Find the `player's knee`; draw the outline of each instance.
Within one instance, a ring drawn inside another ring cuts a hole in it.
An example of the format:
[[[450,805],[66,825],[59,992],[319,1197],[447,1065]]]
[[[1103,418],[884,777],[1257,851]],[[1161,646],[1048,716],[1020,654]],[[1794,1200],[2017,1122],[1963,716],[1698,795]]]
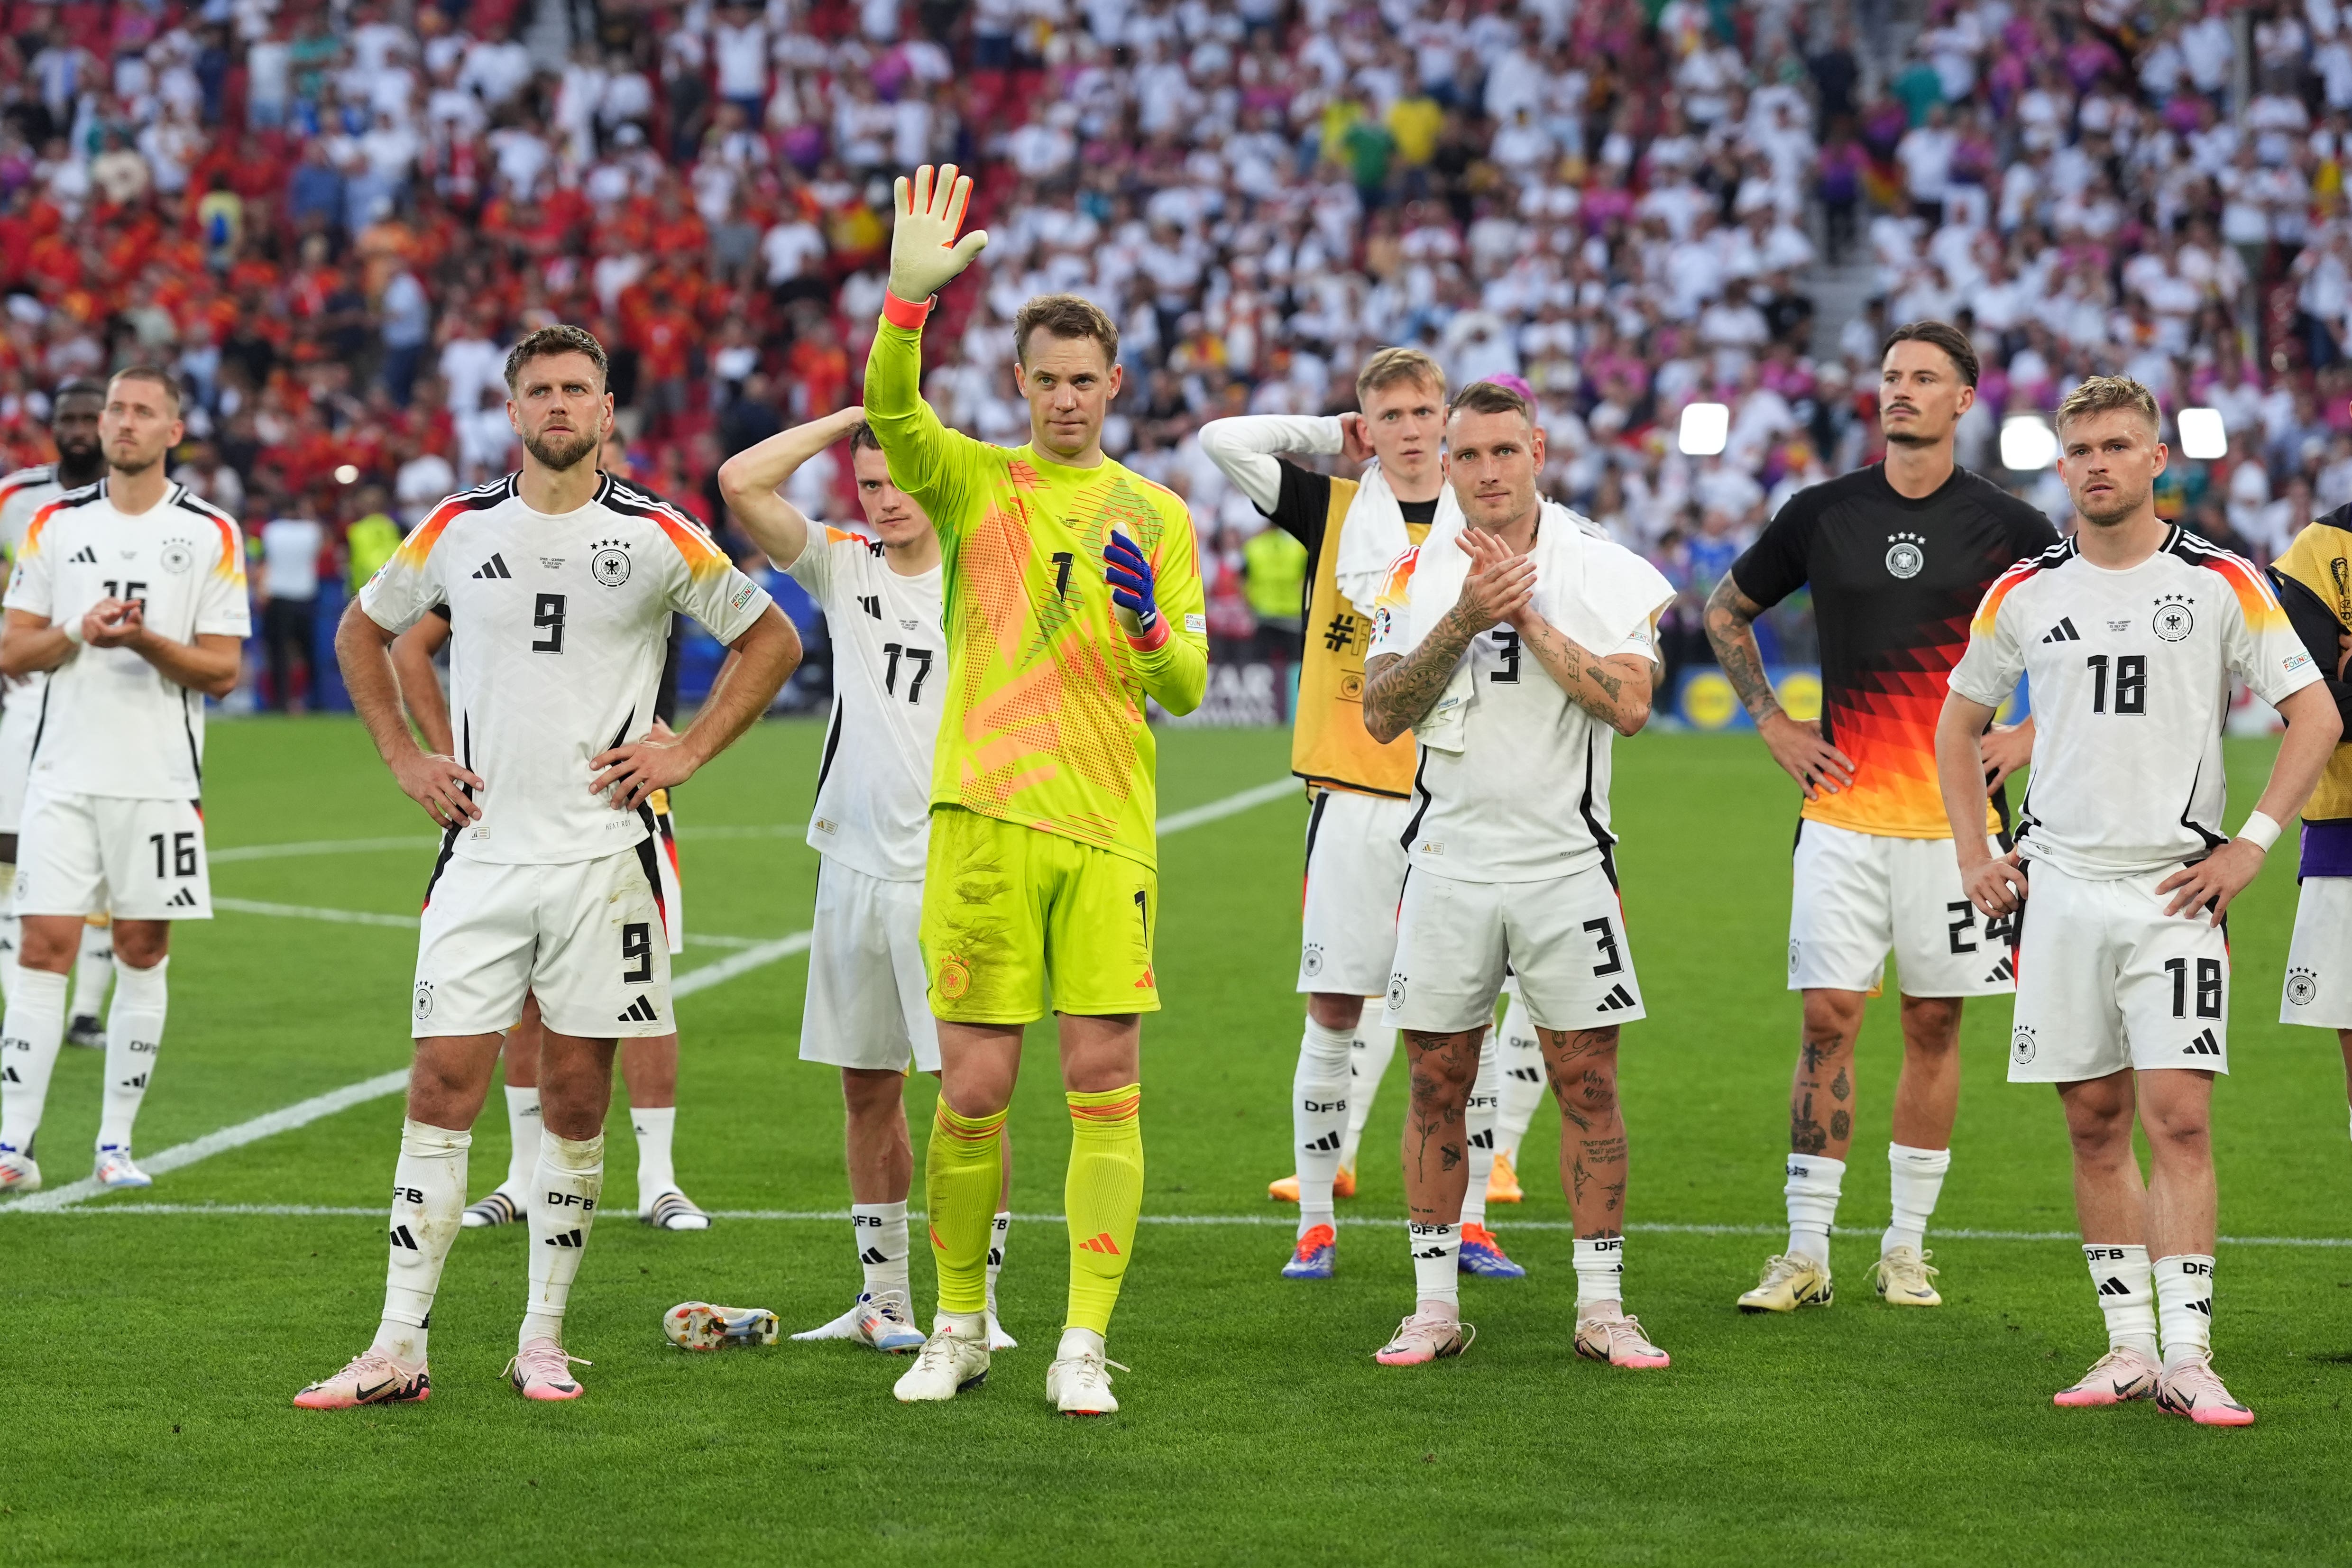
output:
[[[852,1123],[863,1126],[877,1125],[903,1116],[903,1075],[896,1072],[855,1069],[843,1069],[843,1087],[845,1113]]]
[[[1360,1023],[1365,998],[1345,994],[1317,993],[1309,995],[1308,1015],[1318,1026],[1330,1030],[1353,1030]]]
[[[2168,1163],[2172,1160],[2206,1158],[2210,1152],[2210,1119],[2202,1106],[2165,1109],[2142,1106],[2140,1121],[2148,1142],[2152,1159]]]
[[[2069,1137],[2077,1164],[2102,1167],[2132,1159],[2132,1117],[2128,1105],[2114,1108],[2070,1107],[2067,1122]]]
[[[1862,1024],[1865,998],[1859,993],[1826,990],[1811,990],[1804,993],[1802,1021],[1807,1046],[1833,1052],[1849,1049]]]
[[[113,953],[117,960],[129,967],[142,969],[152,968],[168,956],[168,923],[142,921],[116,921],[112,928]]]

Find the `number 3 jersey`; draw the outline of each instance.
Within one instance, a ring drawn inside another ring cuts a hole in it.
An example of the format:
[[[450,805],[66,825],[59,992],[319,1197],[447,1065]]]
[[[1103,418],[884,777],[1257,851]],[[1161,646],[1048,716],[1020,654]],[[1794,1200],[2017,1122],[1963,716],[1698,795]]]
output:
[[[879,542],[831,528],[813,528],[800,558],[787,568],[823,608],[834,650],[835,694],[807,843],[864,874],[886,881],[921,882],[925,873],[933,764],[947,681],[942,574],[938,567],[911,577],[893,571]]]
[[[361,608],[387,632],[401,632],[441,604],[466,632],[450,643],[450,709],[458,758],[483,779],[480,820],[454,830],[444,852],[492,864],[559,864],[628,851],[651,832],[650,811],[621,812],[591,790],[591,757],[644,736],[651,726],[673,612],[693,616],[724,644],[737,640],[772,602],[766,591],[738,570],[697,523],[647,494],[605,475],[587,505],[559,517],[526,506],[511,476],[439,503],[362,591]]]
[[[2261,572],[2245,560],[2174,526],[2153,556],[2126,570],[2103,570],[2082,557],[2072,538],[2015,565],[1993,583],[1973,620],[1969,648],[1949,678],[1953,692],[1995,707],[2024,674],[2036,728],[2030,784],[2016,836],[2022,853],[2086,880],[2117,880],[2195,861],[2226,841],[2221,735],[2232,674],[2273,706],[2321,677]]]
[[[144,625],[173,642],[191,644],[200,635],[247,636],[250,632],[241,535],[232,517],[173,483],[157,504],[133,516],[116,510],[104,481],[58,497],[35,514],[22,539],[4,604],[61,624],[78,624],[102,598],[141,601]],[[171,679],[134,650],[82,645],[51,674],[41,698],[30,778],[34,790],[109,797],[189,800],[200,796],[205,721],[203,695]]]

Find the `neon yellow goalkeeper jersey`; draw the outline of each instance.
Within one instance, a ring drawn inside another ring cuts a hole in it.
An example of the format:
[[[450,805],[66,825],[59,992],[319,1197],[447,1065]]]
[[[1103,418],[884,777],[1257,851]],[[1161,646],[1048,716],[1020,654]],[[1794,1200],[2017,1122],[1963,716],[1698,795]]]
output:
[[[949,681],[935,758],[931,800],[1072,839],[1156,867],[1156,746],[1143,712],[1147,695],[1177,716],[1197,708],[1206,690],[1205,608],[1189,511],[1181,497],[1108,458],[1092,469],[1060,465],[1030,447],[998,448],[945,428],[919,394],[920,333],[882,322],[870,352],[864,402],[896,483],[927,510],[943,553]],[[1116,617],[1102,558],[1112,530],[1126,534],[1153,564],[1157,604],[1170,634],[1154,649],[1131,643]]]

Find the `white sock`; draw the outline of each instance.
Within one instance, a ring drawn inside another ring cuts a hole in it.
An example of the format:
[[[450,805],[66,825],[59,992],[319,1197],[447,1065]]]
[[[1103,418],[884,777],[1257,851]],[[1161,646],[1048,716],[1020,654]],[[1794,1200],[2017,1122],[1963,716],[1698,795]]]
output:
[[[1882,1239],[1882,1255],[1900,1246],[1923,1249],[1927,1227],[1931,1218],[1951,1158],[1949,1148],[1932,1150],[1889,1143],[1893,1219]]]
[[[0,1003],[4,1003],[7,991],[12,988],[21,935],[19,920],[16,911],[15,889],[16,868],[14,862],[0,862]]]
[[[510,1155],[507,1176],[499,1187],[520,1205],[529,1190],[538,1162],[542,1124],[539,1087],[508,1087],[504,1089],[510,1131]]]
[[[1459,1222],[1462,1227],[1484,1226],[1487,1189],[1495,1157],[1496,1125],[1500,1096],[1501,1047],[1491,1028],[1482,1043],[1477,1071],[1467,1101],[1465,1121],[1468,1168],[1465,1194]]]
[[[1340,1162],[1342,1168],[1355,1169],[1360,1140],[1378,1089],[1394,1054],[1398,1041],[1398,1031],[1375,1021],[1360,1025],[1351,1042],[1349,1121]]]
[[[1087,1354],[1103,1355],[1106,1350],[1105,1335],[1096,1331],[1081,1327],[1072,1326],[1064,1330],[1055,1353],[1055,1360],[1062,1360]]]
[[[2164,1364],[2168,1367],[2210,1354],[2214,1260],[2211,1256],[2181,1254],[2156,1260],[2153,1269]]]
[[[404,1124],[390,1215],[387,1283],[383,1313],[373,1346],[411,1369],[426,1360],[427,1327],[446,1258],[462,1223],[470,1132],[443,1129],[408,1119]]]
[[[1539,1039],[1514,983],[1509,987],[1510,999],[1501,1028],[1503,1045],[1499,1106],[1496,1118],[1496,1146],[1497,1155],[1517,1164],[1521,1142],[1547,1090],[1547,1075]]]
[[[1600,1316],[1622,1314],[1623,1238],[1616,1237],[1591,1239],[1578,1239],[1573,1241],[1573,1262],[1578,1286],[1576,1305],[1580,1321]],[[1605,1306],[1617,1309],[1616,1313],[1605,1313],[1591,1310]]]
[[[109,986],[117,977],[110,925],[93,925],[85,923],[82,929],[74,975],[70,1015],[75,1018],[101,1016],[105,1009]]]
[[[518,1343],[546,1336],[560,1343],[569,1291],[578,1271],[603,1186],[604,1137],[601,1133],[589,1140],[572,1140],[544,1131],[528,1209],[530,1247],[527,1303]]]
[[[851,1211],[854,1237],[863,1271],[865,1295],[874,1298],[893,1291],[909,1300],[908,1264],[909,1244],[906,1200],[885,1204],[852,1204]]]
[[[1784,1192],[1790,1228],[1789,1252],[1809,1256],[1826,1269],[1830,1261],[1830,1235],[1839,1199],[1844,1162],[1816,1155],[1791,1154],[1787,1157]]]
[[[988,1312],[994,1313],[997,1310],[996,1288],[998,1278],[1003,1269],[1013,1216],[1010,1211],[1000,1211],[992,1218],[991,1244],[987,1259],[986,1298]]]
[[[98,1148],[130,1148],[134,1124],[157,1061],[168,1001],[167,956],[145,970],[122,964],[107,1021],[106,1073]]]
[[[1307,1019],[1294,1077],[1292,1110],[1300,1210],[1297,1234],[1303,1236],[1310,1228],[1336,1224],[1333,1186],[1347,1138],[1354,1030],[1327,1029],[1310,1017]]]
[[[2152,1270],[2145,1245],[2084,1244],[2083,1250],[2107,1328],[2111,1348],[2134,1348],[2152,1360],[2158,1356],[2158,1322]]]
[[[30,1155],[42,1115],[47,1089],[62,1044],[68,977],[64,974],[26,969],[11,963],[15,977],[8,988],[9,999],[0,1021],[0,1151]]]
[[[657,1197],[676,1188],[672,1152],[676,1106],[632,1108],[631,1116],[637,1144],[637,1207],[640,1215],[649,1214]]]
[[[1450,1309],[1458,1316],[1460,1230],[1457,1225],[1435,1225],[1410,1222],[1409,1236],[1416,1281],[1417,1301]]]

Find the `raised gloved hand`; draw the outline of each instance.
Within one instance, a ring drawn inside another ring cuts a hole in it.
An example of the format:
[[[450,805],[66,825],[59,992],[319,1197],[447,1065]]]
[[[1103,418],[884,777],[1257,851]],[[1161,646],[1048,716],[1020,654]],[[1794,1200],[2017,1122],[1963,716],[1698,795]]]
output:
[[[1156,602],[1154,572],[1139,548],[1115,529],[1104,547],[1105,576],[1112,590],[1112,599],[1130,642],[1147,651],[1160,647],[1170,633]]]
[[[970,202],[973,181],[951,163],[935,169],[930,165],[919,166],[911,180],[902,175],[895,183],[896,216],[891,243],[888,292],[897,301],[921,309],[940,288],[960,274],[988,242],[985,230],[957,237]]]

